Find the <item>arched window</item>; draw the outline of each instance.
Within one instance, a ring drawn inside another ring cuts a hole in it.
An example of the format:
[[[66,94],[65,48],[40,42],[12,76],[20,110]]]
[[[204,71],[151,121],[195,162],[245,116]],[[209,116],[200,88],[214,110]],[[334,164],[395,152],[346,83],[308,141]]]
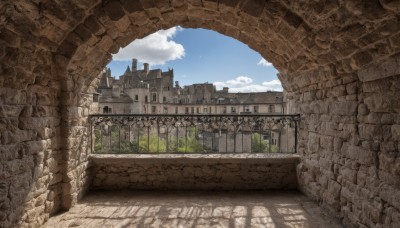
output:
[[[103,113],[105,114],[112,113],[112,108],[107,107],[109,106],[104,106],[103,109]]]

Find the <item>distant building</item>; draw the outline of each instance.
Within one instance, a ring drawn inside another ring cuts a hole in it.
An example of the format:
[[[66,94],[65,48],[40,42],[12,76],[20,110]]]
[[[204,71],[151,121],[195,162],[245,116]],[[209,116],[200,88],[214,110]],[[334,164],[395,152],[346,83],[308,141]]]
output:
[[[179,82],[174,80],[174,73],[172,69],[164,72],[160,69],[149,70],[149,64],[144,63],[144,70],[137,70],[137,59],[132,59],[132,66],[127,68],[124,74],[117,79],[111,76],[111,69],[106,69],[103,71],[98,89],[99,95],[98,99],[99,105],[99,113],[116,114],[280,114],[285,113],[285,105],[283,92],[275,92],[271,91],[252,93],[229,93],[229,88],[225,87],[221,90],[216,90],[216,88],[212,83],[193,84],[188,86],[180,87]]]
[[[149,64],[145,63],[143,70],[138,70],[137,65],[137,59],[132,59],[132,66],[127,68],[124,74],[117,79],[111,76],[111,69],[104,69],[101,76],[100,84],[98,88],[98,101],[99,113],[108,114],[186,114],[197,115],[220,114],[234,115],[247,114],[282,114],[286,112],[283,92],[268,91],[264,92],[248,93],[229,93],[229,88],[225,87],[221,90],[217,90],[213,84],[209,83],[194,84],[182,87],[180,86],[178,81],[174,81],[174,72],[170,68],[166,73],[159,69],[149,70]],[[232,138],[234,136],[219,132],[214,132],[201,136],[215,139],[215,143],[213,147],[213,151],[232,151],[234,142],[244,143],[243,147],[245,151],[250,152],[251,139],[253,133],[245,131],[244,136],[236,136],[236,141]],[[270,131],[259,131],[263,140],[270,140],[271,145],[279,145],[281,151],[288,151],[289,147],[287,141],[287,132],[277,129]]]

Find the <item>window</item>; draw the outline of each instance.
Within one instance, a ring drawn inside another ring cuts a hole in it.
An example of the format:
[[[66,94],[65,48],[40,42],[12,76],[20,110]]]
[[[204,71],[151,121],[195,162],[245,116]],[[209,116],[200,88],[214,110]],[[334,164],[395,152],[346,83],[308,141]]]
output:
[[[273,105],[269,105],[268,108],[268,112],[275,112],[275,106]]]
[[[138,95],[135,95],[135,101],[136,101],[140,100],[138,99]]]
[[[191,114],[194,114],[194,107],[191,107]]]
[[[211,115],[212,111],[211,107],[209,107],[209,108],[209,112]]]
[[[107,107],[109,106],[104,106],[103,111],[103,113],[107,114],[108,113],[112,113],[112,108]]]
[[[99,94],[93,94],[93,102],[98,102],[99,100]]]
[[[178,107],[175,107],[175,114],[178,114]]]
[[[168,107],[164,107],[163,109],[163,113],[166,114],[168,114]]]
[[[243,111],[246,112],[250,112],[250,110],[249,106],[245,105],[247,106],[244,106]]]
[[[167,102],[167,99],[164,95],[163,100],[164,103]]]
[[[185,114],[189,114],[189,107],[185,107]]]
[[[227,112],[227,108],[225,107],[223,107],[223,114],[226,114]]]
[[[155,102],[157,101],[157,94],[156,93],[152,93],[152,101]]]
[[[258,106],[254,106],[254,113],[258,113],[259,111],[259,107]]]
[[[208,112],[208,109],[207,108],[203,108],[203,112],[206,113]]]
[[[176,103],[174,104],[178,103],[178,99],[177,98],[173,98],[173,103]]]
[[[148,96],[145,96],[145,101],[147,104],[148,100]]]
[[[200,112],[200,108],[198,106],[196,109],[196,113],[199,114]]]
[[[231,107],[231,113],[236,113],[236,107]]]
[[[154,115],[156,112],[156,106],[152,106],[151,109],[151,111]]]

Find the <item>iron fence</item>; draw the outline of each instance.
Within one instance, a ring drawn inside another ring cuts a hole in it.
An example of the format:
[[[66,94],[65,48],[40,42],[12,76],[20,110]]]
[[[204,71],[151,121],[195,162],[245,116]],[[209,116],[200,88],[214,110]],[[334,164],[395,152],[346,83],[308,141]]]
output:
[[[186,115],[126,114],[122,115],[116,114],[98,114],[90,116],[92,152],[105,154],[120,153],[128,154],[133,153],[275,153],[297,153],[297,133],[300,115],[264,115],[260,114],[220,115]]]

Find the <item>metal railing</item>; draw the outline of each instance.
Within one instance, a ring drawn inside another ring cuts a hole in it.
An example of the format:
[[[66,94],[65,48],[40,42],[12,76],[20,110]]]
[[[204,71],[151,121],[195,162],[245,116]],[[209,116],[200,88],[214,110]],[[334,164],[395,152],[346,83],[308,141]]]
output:
[[[220,115],[189,115],[127,114],[123,115],[113,114],[98,114],[90,116],[92,153],[106,154],[121,153],[127,154],[140,153],[275,153],[297,153],[297,132],[300,119],[300,115],[264,115],[260,114]]]

